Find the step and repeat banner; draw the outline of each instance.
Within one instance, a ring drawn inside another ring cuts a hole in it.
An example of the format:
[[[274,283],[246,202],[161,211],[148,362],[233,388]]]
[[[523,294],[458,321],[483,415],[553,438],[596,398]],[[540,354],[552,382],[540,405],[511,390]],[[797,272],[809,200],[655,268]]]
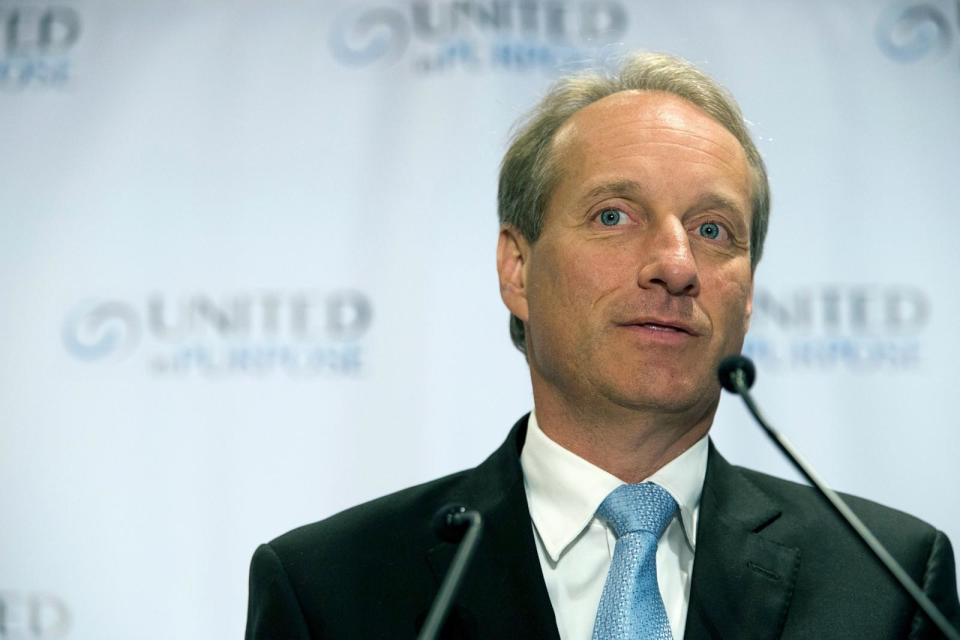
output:
[[[668,51],[692,60],[731,89],[741,103],[770,170],[774,201],[769,244],[757,274],[755,313],[746,349],[760,368],[756,392],[766,412],[836,487],[919,515],[960,541],[960,428],[957,416],[960,115],[960,7],[953,1],[675,2],[617,0],[243,0],[189,1],[0,0],[0,337],[0,640],[211,639],[243,635],[249,558],[258,543],[361,501],[480,462],[532,403],[524,360],[511,346],[494,268],[496,173],[512,126],[560,72],[611,66],[628,50]],[[724,399],[713,434],[720,449],[735,462],[795,478],[734,398]]]

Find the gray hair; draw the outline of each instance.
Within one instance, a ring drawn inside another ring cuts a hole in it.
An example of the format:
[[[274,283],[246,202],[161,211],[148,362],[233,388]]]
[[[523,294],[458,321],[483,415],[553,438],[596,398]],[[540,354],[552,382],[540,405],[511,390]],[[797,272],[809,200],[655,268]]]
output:
[[[501,224],[513,226],[531,243],[535,242],[542,231],[544,215],[549,198],[559,179],[559,165],[551,145],[556,133],[577,111],[612,94],[631,90],[667,92],[683,98],[700,108],[734,135],[743,148],[751,171],[752,187],[750,248],[751,269],[755,268],[760,259],[768,224],[770,201],[769,185],[765,165],[751,138],[739,107],[731,95],[710,77],[685,60],[666,54],[642,53],[628,56],[616,74],[588,71],[564,77],[555,83],[538,105],[520,122],[501,164],[498,195],[498,216]],[[510,314],[510,333],[513,343],[521,352],[526,353],[524,324],[520,319]]]

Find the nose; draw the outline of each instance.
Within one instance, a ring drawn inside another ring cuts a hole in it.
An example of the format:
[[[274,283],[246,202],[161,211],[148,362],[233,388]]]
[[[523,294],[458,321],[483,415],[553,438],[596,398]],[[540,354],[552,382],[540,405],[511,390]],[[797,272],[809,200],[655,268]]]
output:
[[[687,232],[680,220],[670,216],[651,229],[646,236],[642,252],[643,262],[638,278],[638,285],[645,289],[661,287],[672,295],[681,295],[696,296],[699,292],[700,285],[698,269]]]

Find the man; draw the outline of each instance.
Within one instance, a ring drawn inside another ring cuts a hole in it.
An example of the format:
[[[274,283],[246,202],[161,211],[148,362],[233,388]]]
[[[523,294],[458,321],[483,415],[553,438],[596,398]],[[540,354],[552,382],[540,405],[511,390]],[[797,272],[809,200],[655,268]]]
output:
[[[504,445],[480,466],[346,511],[325,521],[295,530],[256,550],[251,571],[247,638],[414,638],[456,549],[431,532],[431,514],[448,502],[468,505],[485,515],[485,535],[443,634],[452,638],[878,638],[937,637],[930,623],[809,488],[729,466],[706,439],[721,395],[714,371],[722,357],[739,352],[749,323],[754,269],[760,257],[769,208],[766,172],[735,104],[713,81],[685,62],[664,55],[640,55],[627,61],[616,78],[589,74],[567,78],[555,86],[522,127],[505,156],[500,177],[498,267],[502,297],[511,314],[511,335],[529,362],[535,410],[516,424]],[[915,518],[853,498],[850,504],[953,622],[960,621],[952,552],[946,536]]]

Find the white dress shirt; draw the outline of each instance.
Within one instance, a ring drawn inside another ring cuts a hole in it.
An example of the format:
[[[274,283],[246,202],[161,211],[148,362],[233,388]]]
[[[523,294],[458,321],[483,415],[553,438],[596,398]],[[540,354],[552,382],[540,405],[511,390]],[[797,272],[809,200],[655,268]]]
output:
[[[546,585],[562,640],[589,640],[592,636],[594,621],[615,546],[615,537],[605,523],[595,517],[595,512],[606,496],[624,482],[549,439],[538,426],[535,413],[531,412],[526,438],[520,458],[537,549]],[[694,561],[696,527],[707,462],[708,442],[706,436],[645,480],[659,485],[668,491],[679,506],[679,519],[675,516],[659,541],[656,559],[659,586],[675,640],[683,637]]]

